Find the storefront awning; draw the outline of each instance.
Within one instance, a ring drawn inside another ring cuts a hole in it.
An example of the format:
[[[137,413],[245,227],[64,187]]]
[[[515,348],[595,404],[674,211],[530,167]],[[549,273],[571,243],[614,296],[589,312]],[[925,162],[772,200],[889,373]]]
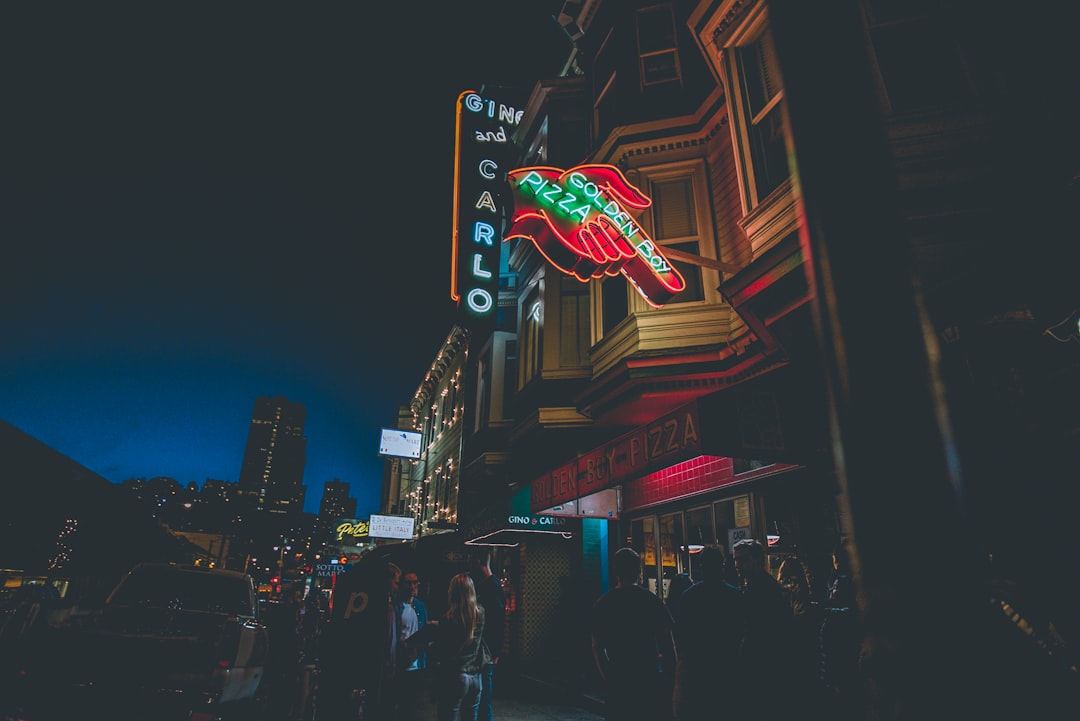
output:
[[[828,449],[826,409],[821,382],[789,366],[783,366],[732,388],[701,397],[537,477],[530,483],[530,512],[535,513],[618,518],[618,486],[698,456],[714,456],[766,462],[800,464],[811,460]],[[582,513],[582,508],[604,507],[600,514]]]
[[[529,495],[529,488],[522,488],[510,501],[504,512],[495,513],[464,530],[464,545],[514,546],[531,538],[542,537],[554,537],[569,539],[580,535],[581,523],[577,518],[533,514],[528,511]]]
[[[514,547],[531,538],[550,537],[565,539],[572,539],[575,534],[567,531],[551,531],[517,528],[503,528],[465,541],[465,546],[497,546]]]

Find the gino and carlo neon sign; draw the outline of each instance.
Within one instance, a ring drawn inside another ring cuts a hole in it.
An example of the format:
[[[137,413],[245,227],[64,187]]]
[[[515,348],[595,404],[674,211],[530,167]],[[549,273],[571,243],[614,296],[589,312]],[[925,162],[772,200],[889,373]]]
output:
[[[506,128],[518,126],[523,112],[470,91],[461,92],[457,100],[453,209],[453,244],[450,297],[474,319],[492,318],[497,298],[500,243],[496,241],[507,200],[504,196],[508,180],[514,204],[510,228],[503,240],[521,238],[530,240],[547,260],[564,273],[585,281],[622,273],[648,303],[658,308],[686,287],[685,281],[632,216],[651,206],[651,199],[630,183],[614,165],[584,164],[567,170],[542,166],[520,168],[501,174],[499,169],[509,164],[514,149]]]
[[[531,240],[547,260],[562,271],[584,281],[622,273],[649,304],[659,308],[687,286],[685,281],[664,255],[661,249],[632,217],[629,209],[639,212],[651,205],[651,199],[630,183],[615,166],[600,164],[585,164],[567,170],[540,166],[511,170],[508,175],[515,202],[512,225],[505,239],[518,237]]]
[[[484,320],[493,317],[498,290],[500,250],[499,235],[507,202],[506,193],[505,168],[510,166],[514,149],[507,128],[513,128],[519,123],[523,112],[470,91],[459,94],[456,110],[456,130],[453,205],[453,246],[450,296],[471,320]]]

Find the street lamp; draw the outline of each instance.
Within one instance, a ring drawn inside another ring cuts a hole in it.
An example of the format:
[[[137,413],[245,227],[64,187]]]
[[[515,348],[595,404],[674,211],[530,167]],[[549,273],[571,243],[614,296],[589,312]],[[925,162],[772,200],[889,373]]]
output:
[[[291,550],[291,545],[284,545],[279,547],[274,547],[274,551],[279,551],[279,557],[278,566],[279,572],[278,577],[284,581],[284,556],[287,550]]]

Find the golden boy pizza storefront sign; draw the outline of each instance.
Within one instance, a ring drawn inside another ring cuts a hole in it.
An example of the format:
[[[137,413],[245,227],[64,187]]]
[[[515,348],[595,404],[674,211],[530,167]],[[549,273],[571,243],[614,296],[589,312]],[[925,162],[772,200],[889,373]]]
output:
[[[821,421],[821,387],[788,368],[777,368],[762,376],[697,399],[536,478],[530,486],[530,507],[533,513],[567,513],[558,506],[572,505],[569,514],[615,518],[619,509],[614,499],[603,499],[604,493],[647,475],[701,455],[755,460],[763,463],[800,464],[815,462],[828,453],[827,423]],[[601,502],[616,513],[596,512]]]
[[[580,456],[575,460],[537,478],[531,484],[531,506],[533,513],[541,513],[583,497],[609,489],[632,479],[698,455],[703,452],[697,403],[690,403],[650,423]]]

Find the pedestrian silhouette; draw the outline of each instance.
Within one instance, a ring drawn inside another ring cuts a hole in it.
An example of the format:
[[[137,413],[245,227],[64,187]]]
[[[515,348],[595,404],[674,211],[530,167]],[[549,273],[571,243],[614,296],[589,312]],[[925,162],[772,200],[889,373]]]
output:
[[[689,573],[679,573],[674,576],[669,584],[665,601],[665,605],[673,619],[677,619],[678,606],[682,593],[692,585],[693,581]]]
[[[813,579],[805,564],[796,556],[788,556],[781,562],[777,574],[777,579],[786,592],[792,612],[791,667],[791,692],[804,699],[804,711],[813,717],[820,716],[824,696],[819,679],[820,661],[819,638],[825,608],[812,596]]]
[[[854,583],[847,569],[843,549],[836,549],[833,557],[834,573],[829,583],[828,592],[819,633],[819,667],[818,676],[822,692],[823,714],[837,721],[856,721],[867,717],[867,687],[860,663],[863,636]]]
[[[394,601],[401,575],[400,568],[377,550],[368,553],[344,573],[339,574],[335,582],[331,612],[321,648],[320,699],[320,714],[330,718],[348,719],[357,715],[356,707],[362,704],[365,721],[383,721],[390,718],[390,685],[395,671],[398,636]]]
[[[491,661],[483,636],[485,617],[484,608],[477,602],[475,586],[468,573],[460,573],[451,579],[447,593],[448,608],[445,614],[428,622],[420,631],[410,638],[406,645],[427,649],[434,667],[431,681],[436,699],[438,721],[476,721],[480,705],[482,668]]]
[[[606,718],[610,721],[661,721],[671,718],[671,693],[674,662],[673,620],[661,600],[638,583],[641,573],[640,555],[631,548],[623,547],[615,553],[611,570],[616,585],[596,601],[590,615],[591,639],[594,661],[604,682]]]
[[[748,713],[756,719],[785,719],[798,714],[796,710],[803,699],[795,699],[791,693],[770,693],[770,689],[789,689],[793,687],[793,665],[792,652],[794,637],[793,616],[787,593],[782,585],[767,572],[763,545],[756,538],[739,540],[732,548],[734,561],[746,603],[747,626],[741,654],[743,691],[751,704]]]
[[[264,670],[269,710],[272,718],[287,719],[293,715],[300,701],[300,681],[302,638],[302,618],[301,614],[303,590],[300,585],[292,585],[286,589],[279,600],[270,602],[262,616],[268,630],[269,648],[266,666]]]
[[[744,718],[739,706],[742,702],[740,653],[745,632],[745,599],[740,590],[725,580],[725,557],[717,546],[706,546],[699,554],[696,565],[699,580],[682,594],[675,623],[676,667],[673,704],[675,721],[711,721],[719,717]]]
[[[426,681],[427,654],[423,644],[410,643],[410,639],[429,621],[427,606],[416,595],[420,583],[417,572],[408,571],[403,574],[395,607],[398,619],[399,641],[397,657],[397,668],[394,681],[393,700],[396,710],[395,721],[421,721],[428,694]]]
[[[494,676],[504,645],[504,628],[506,597],[500,578],[494,574],[491,568],[491,546],[472,546],[470,552],[470,574],[475,586],[479,604],[484,607],[485,615],[484,640],[490,655],[490,662],[485,665],[481,672],[482,687],[479,716],[480,721],[492,721],[493,717],[492,700],[494,692]]]

